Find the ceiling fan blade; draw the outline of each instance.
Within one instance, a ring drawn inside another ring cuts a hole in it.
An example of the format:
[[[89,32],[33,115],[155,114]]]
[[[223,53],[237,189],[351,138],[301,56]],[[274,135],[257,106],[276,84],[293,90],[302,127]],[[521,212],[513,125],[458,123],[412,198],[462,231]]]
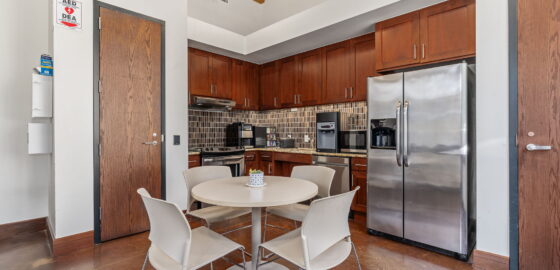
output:
[[[262,4],[266,1],[264,0],[254,0],[254,1],[259,3]]]

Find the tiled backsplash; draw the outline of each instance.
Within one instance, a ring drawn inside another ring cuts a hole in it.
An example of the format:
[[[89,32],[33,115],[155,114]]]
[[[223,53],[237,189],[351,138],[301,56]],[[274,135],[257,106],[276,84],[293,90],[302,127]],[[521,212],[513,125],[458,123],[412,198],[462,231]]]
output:
[[[346,130],[351,129],[367,129],[367,107],[366,102],[356,102],[354,103],[348,103],[314,106],[301,108],[297,108],[297,112],[290,109],[284,109],[258,112],[252,111],[212,112],[205,111],[189,110],[189,149],[202,147],[225,146],[225,129],[228,124],[236,122],[243,122],[258,126],[272,127],[276,127],[280,138],[291,136],[296,140],[296,147],[305,148],[314,148],[315,140],[316,112],[340,112],[341,124],[342,128]],[[307,143],[304,142],[304,135],[309,135],[311,142]]]

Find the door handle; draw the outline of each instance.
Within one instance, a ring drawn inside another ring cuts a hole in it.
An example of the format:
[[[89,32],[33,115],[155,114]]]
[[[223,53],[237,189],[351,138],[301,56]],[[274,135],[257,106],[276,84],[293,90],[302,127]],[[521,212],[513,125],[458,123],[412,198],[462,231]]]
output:
[[[404,120],[403,127],[403,162],[405,167],[409,167],[408,152],[408,112],[409,102],[405,100],[403,107],[403,122]]]
[[[526,147],[527,150],[530,151],[545,151],[552,150],[552,146],[544,146],[532,144],[528,144]]]
[[[400,132],[401,126],[401,111],[402,105],[400,101],[398,101],[396,108],[396,121],[397,119],[396,128],[396,156],[397,164],[400,168],[402,165],[401,145],[400,140],[401,142],[401,130]]]
[[[156,141],[153,141],[149,142],[143,142],[144,145],[153,145],[154,146],[158,144],[158,142]]]

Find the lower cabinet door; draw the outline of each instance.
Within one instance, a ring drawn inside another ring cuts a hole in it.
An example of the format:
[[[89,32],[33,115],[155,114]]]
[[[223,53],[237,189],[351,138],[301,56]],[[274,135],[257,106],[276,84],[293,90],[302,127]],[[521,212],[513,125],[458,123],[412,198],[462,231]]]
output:
[[[352,174],[352,190],[358,186],[360,187],[356,195],[351,208],[354,211],[365,213],[367,212],[367,171],[353,171]]]

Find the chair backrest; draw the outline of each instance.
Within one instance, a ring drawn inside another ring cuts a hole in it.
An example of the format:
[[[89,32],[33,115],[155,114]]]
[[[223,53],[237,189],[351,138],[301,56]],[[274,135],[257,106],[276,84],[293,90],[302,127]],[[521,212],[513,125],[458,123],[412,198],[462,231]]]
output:
[[[345,238],[350,236],[348,217],[352,201],[359,187],[355,188],[357,189],[341,194],[316,200],[311,203],[310,208],[303,221],[301,229],[302,236],[305,240],[306,248],[304,245],[304,250],[306,250],[307,258],[306,263],[308,263],[323,252]]]
[[[148,214],[150,225],[150,231],[149,238],[153,245],[154,245],[179,264],[186,266],[187,264],[191,241],[191,229],[185,217],[176,204],[154,198],[142,187],[136,191],[141,196]]]
[[[318,196],[322,198],[330,196],[330,191],[334,176],[336,171],[330,168],[321,166],[297,166],[292,169],[291,177],[310,181],[314,183],[318,186]]]
[[[194,187],[199,184],[210,180],[214,180],[224,178],[231,178],[232,174],[230,168],[227,166],[203,166],[190,169],[184,171],[183,174],[187,189],[187,211],[190,211],[190,206],[196,201],[192,196],[191,192]]]

